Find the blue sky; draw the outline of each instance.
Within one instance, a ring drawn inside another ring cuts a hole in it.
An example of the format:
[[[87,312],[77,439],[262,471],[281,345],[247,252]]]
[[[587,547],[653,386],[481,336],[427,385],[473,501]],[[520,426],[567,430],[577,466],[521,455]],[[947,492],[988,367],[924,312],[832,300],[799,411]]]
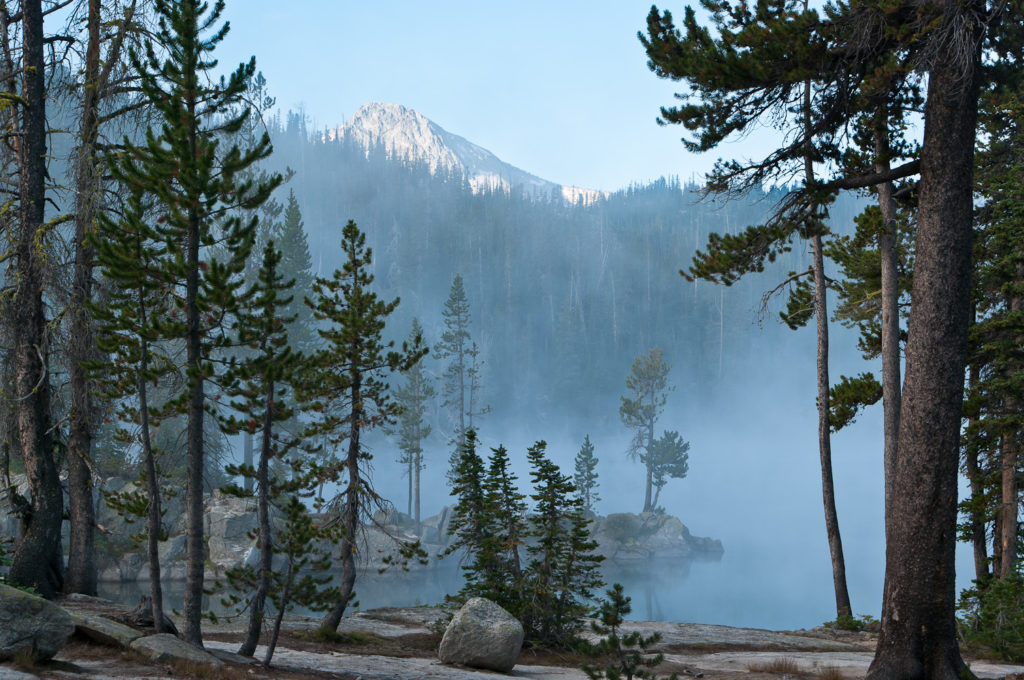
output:
[[[302,107],[319,127],[336,126],[352,115],[360,105],[374,100],[411,106],[446,129],[487,148],[509,163],[557,183],[612,190],[665,175],[701,178],[718,155],[747,155],[749,140],[725,146],[719,154],[699,156],[688,154],[679,141],[682,129],[656,125],[659,105],[670,104],[677,85],[657,78],[649,71],[636,32],[643,27],[651,3],[641,0],[518,0],[463,0],[363,2],[344,0],[228,0],[226,15],[232,31],[216,53],[226,69],[254,54],[281,109]],[[683,3],[662,6],[681,16]]]

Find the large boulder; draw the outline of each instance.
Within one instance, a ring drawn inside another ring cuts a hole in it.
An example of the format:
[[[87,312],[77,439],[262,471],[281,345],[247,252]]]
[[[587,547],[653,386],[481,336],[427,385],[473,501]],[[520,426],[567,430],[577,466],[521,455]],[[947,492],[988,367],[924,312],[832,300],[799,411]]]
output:
[[[524,631],[521,623],[499,605],[484,598],[475,597],[470,599],[454,616],[441,641],[438,654],[441,662],[509,673],[516,664],[524,638]]]
[[[0,584],[0,661],[11,659],[18,654],[28,653],[34,660],[50,659],[59,651],[67,639],[75,630],[75,623],[65,610],[53,603],[15,588]]]

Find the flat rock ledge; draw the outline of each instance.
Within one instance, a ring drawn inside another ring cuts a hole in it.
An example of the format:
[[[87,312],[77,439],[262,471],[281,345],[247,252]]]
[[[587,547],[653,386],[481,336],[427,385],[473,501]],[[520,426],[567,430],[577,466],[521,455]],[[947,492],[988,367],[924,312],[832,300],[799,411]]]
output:
[[[143,633],[133,628],[100,616],[85,614],[71,610],[70,615],[75,624],[75,632],[100,644],[111,646],[128,648],[135,640],[145,637]]]
[[[139,653],[149,660],[158,663],[177,663],[192,664],[214,669],[223,669],[223,662],[208,652],[197,648],[185,642],[170,634],[165,633],[142,637],[131,643],[130,648]]]

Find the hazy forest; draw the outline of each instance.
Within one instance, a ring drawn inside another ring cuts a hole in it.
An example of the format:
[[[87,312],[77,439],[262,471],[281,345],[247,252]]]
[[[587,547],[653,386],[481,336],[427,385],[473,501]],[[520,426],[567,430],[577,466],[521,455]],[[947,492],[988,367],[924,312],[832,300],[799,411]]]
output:
[[[515,615],[536,647],[575,649],[587,615],[620,623],[626,601],[600,570],[650,525],[679,526],[677,542],[721,555],[722,543],[692,536],[684,524],[708,517],[670,517],[683,496],[727,495],[749,483],[726,442],[764,437],[764,422],[788,416],[755,395],[796,391],[815,422],[792,418],[813,445],[800,470],[780,470],[779,505],[793,486],[811,487],[824,504],[814,555],[829,562],[836,628],[879,627],[871,679],[970,678],[960,645],[981,645],[1011,659],[1024,659],[1024,581],[1019,558],[1024,378],[1024,227],[1021,221],[1021,2],[843,0],[815,8],[789,0],[701,0],[702,9],[651,10],[637,37],[654,77],[675,81],[681,94],[661,109],[659,122],[678,127],[689,152],[717,152],[724,141],[766,125],[779,132],[779,146],[763,158],[723,160],[699,183],[671,177],[606,193],[544,195],[507,182],[481,186],[459,169],[314,126],[303,113],[281,109],[255,58],[228,71],[214,62],[226,28],[222,0],[25,0],[0,3],[2,238],[0,457],[0,581],[52,600],[74,592],[92,596],[131,551],[145,580],[152,626],[171,630],[164,582],[181,591],[180,638],[201,648],[212,586],[248,619],[242,655],[269,641],[268,665],[285,611],[317,612],[329,632],[353,609],[370,558],[416,582],[445,554],[462,577],[448,604],[484,595]],[[860,419],[861,465],[878,467],[876,546],[885,551],[882,603],[851,602],[842,537],[831,448]],[[211,538],[212,519],[245,507],[249,550]],[[974,558],[970,579],[956,581],[957,542]],[[238,559],[222,574],[218,550]],[[722,523],[759,513],[743,506]]]

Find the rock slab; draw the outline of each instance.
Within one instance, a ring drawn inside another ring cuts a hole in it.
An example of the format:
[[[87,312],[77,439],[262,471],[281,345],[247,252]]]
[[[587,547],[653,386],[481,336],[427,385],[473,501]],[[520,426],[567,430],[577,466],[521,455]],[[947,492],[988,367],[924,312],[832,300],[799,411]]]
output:
[[[58,652],[76,628],[69,614],[60,607],[44,599],[0,583],[0,661],[13,658],[16,654],[27,653],[35,660],[50,659]]]
[[[223,662],[207,652],[191,645],[179,639],[173,635],[164,633],[140,638],[131,643],[130,648],[138,652],[151,661],[158,663],[178,663],[195,664],[216,669],[223,668]]]
[[[103,617],[72,612],[71,616],[75,624],[78,633],[98,643],[107,645],[127,648],[135,640],[141,638],[144,634],[130,627]]]
[[[439,647],[438,656],[443,663],[464,665],[469,667],[508,672],[515,666],[523,643],[524,633],[521,623],[499,605],[487,599],[476,597],[469,600],[454,616],[446,630]]]

